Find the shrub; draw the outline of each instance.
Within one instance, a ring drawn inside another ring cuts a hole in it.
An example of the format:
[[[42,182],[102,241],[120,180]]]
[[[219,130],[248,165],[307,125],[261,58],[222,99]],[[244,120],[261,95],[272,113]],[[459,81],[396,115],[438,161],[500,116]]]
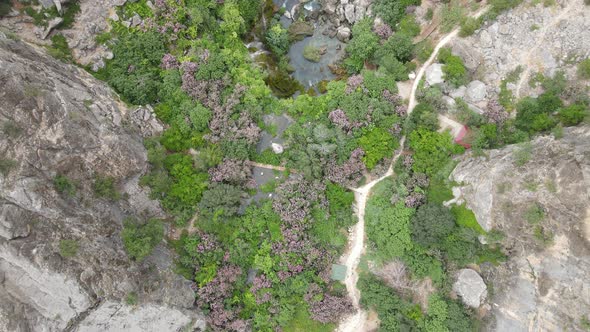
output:
[[[125,303],[128,305],[133,306],[137,304],[138,300],[137,294],[134,292],[129,292],[125,298]]]
[[[10,13],[12,5],[11,0],[0,0],[0,17],[2,17]]]
[[[64,240],[60,240],[59,245],[60,255],[64,258],[70,258],[76,255],[79,249],[79,243],[75,240],[70,239],[66,239]]]
[[[578,104],[576,104],[560,109],[558,113],[558,116],[563,125],[568,126],[574,126],[582,122],[588,114],[588,110],[586,106]]]
[[[428,39],[426,39],[415,45],[415,54],[418,60],[423,63],[426,62],[431,55],[434,50],[434,46],[433,48],[431,41]]]
[[[384,44],[379,47],[375,53],[376,58],[380,60],[381,59],[386,56],[391,55],[401,62],[406,62],[411,60],[414,50],[414,46],[412,41],[412,37],[408,35],[400,33],[397,33],[388,38],[388,39]]]
[[[287,53],[290,44],[288,31],[279,24],[275,24],[267,31],[266,36],[266,41],[269,46],[270,50],[279,57]]]
[[[309,61],[314,62],[318,62],[321,60],[321,56],[322,56],[320,48],[317,47],[312,45],[306,45],[303,51],[303,57]]]
[[[542,206],[538,203],[534,203],[526,210],[525,215],[525,219],[531,224],[536,224],[543,220],[545,217],[545,212]]]
[[[462,21],[465,15],[463,6],[454,0],[449,4],[443,4],[441,12],[442,21],[441,26],[441,30],[444,32],[449,32],[457,25]]]
[[[530,160],[532,156],[533,150],[532,144],[529,142],[527,142],[522,144],[521,143],[520,147],[513,152],[513,155],[515,163],[519,167],[524,165]]]
[[[403,17],[399,24],[398,30],[398,34],[399,33],[407,35],[411,37],[414,37],[419,35],[421,30],[420,26],[416,21],[415,16],[411,15],[407,15]]]
[[[380,128],[375,128],[363,135],[359,140],[360,147],[365,151],[365,155],[363,156],[363,160],[368,169],[372,169],[376,166],[378,162],[385,158],[392,156],[393,150],[396,146],[396,142],[394,138],[387,130]]]
[[[23,130],[22,128],[17,125],[14,121],[7,121],[3,123],[2,128],[2,132],[7,136],[11,138],[17,138],[22,134]]]
[[[462,37],[466,37],[472,35],[475,31],[475,30],[479,29],[483,21],[477,18],[468,17],[462,21],[461,24],[461,28],[459,34]]]
[[[451,212],[455,217],[458,226],[469,228],[475,230],[479,234],[485,234],[485,232],[481,226],[477,221],[476,217],[472,210],[466,207],[465,203],[462,205],[453,205],[451,208]]]
[[[64,175],[59,175],[59,174],[54,177],[53,182],[55,189],[58,193],[63,194],[69,196],[74,196],[76,191],[76,188],[73,182],[70,181],[69,178]]]
[[[132,218],[127,218],[124,222],[124,227],[121,233],[124,246],[130,258],[136,261],[141,261],[151,253],[157,244],[158,245],[161,241],[164,234],[164,228],[161,222],[156,219],[151,219],[146,223],[141,223]]]
[[[236,215],[239,209],[241,199],[243,192],[240,188],[229,184],[221,183],[217,183],[204,192],[201,200],[198,205],[200,213],[205,219],[212,219],[216,221],[220,218],[229,218]]]
[[[446,80],[455,86],[458,86],[466,84],[468,79],[467,72],[462,60],[459,56],[452,55],[448,55],[441,57],[439,54],[439,58],[444,64],[442,68],[445,80]]]
[[[145,32],[147,33],[125,34],[113,47],[114,58],[107,64],[108,81],[125,99],[134,104],[143,104],[152,103],[157,100],[160,84],[160,64],[165,52],[163,37],[159,34],[154,32]]]
[[[383,19],[383,21],[392,27],[396,26],[404,16],[406,8],[411,5],[419,5],[421,1],[413,0],[401,0],[397,1],[383,0],[375,0],[372,5],[373,12],[379,17]]]
[[[96,196],[102,198],[106,198],[110,200],[116,200],[120,199],[121,195],[120,194],[115,187],[116,181],[113,177],[108,177],[96,176],[94,180],[93,187],[94,192]]]
[[[372,19],[366,18],[353,25],[352,32],[353,37],[346,47],[346,51],[348,55],[344,62],[345,65],[348,71],[352,73],[357,73],[362,69],[366,60],[372,60],[375,51],[379,45],[379,38],[372,30]]]
[[[582,61],[578,64],[578,70],[577,72],[579,77],[583,79],[590,79],[590,58],[589,58]]]
[[[446,208],[441,205],[434,203],[428,203],[418,208],[411,221],[412,239],[417,243],[427,248],[431,247],[439,243],[450,234],[455,226],[455,220],[453,214]]]
[[[433,132],[423,128],[418,129],[409,134],[410,147],[414,152],[414,163],[412,167],[415,172],[425,173],[430,176],[435,174],[440,168],[445,165],[452,155],[461,150],[451,141],[451,137],[448,132],[442,133]]]
[[[52,43],[48,49],[48,53],[52,56],[60,60],[68,62],[73,60],[71,51],[69,48],[66,38],[62,34],[57,34],[50,38]]]

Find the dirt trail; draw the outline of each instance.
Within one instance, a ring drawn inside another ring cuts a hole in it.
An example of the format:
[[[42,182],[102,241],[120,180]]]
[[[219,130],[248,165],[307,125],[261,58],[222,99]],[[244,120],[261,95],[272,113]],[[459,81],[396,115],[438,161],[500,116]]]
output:
[[[361,332],[366,331],[367,313],[360,308],[360,291],[356,286],[358,279],[358,274],[357,270],[360,259],[364,249],[364,233],[365,227],[364,217],[367,200],[373,187],[387,177],[393,175],[393,166],[403,151],[405,140],[405,135],[400,139],[400,148],[396,153],[388,170],[383,176],[370,182],[361,187],[354,189],[356,206],[357,210],[358,222],[353,228],[349,238],[350,248],[341,258],[341,262],[347,267],[347,274],[344,282],[350,297],[356,310],[354,314],[342,321],[336,330],[338,332]],[[432,54],[419,70],[413,84],[409,99],[408,116],[417,104],[415,95],[420,81],[424,74],[427,67],[435,60],[440,49],[451,40],[458,35],[459,30],[458,27],[438,42]],[[477,18],[487,10],[487,6],[478,11],[471,16]]]

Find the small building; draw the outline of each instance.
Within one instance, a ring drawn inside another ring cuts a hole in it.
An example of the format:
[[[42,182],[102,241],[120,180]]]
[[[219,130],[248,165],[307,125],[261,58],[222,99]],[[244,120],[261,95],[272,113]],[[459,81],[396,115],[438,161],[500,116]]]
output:
[[[332,268],[331,277],[332,280],[340,281],[344,281],[346,277],[347,268],[345,265],[337,264],[332,264]]]

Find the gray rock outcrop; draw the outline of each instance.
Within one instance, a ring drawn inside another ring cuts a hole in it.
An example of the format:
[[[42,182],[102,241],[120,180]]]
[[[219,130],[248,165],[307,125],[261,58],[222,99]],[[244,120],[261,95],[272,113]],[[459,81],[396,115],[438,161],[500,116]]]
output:
[[[457,275],[457,279],[453,285],[453,291],[462,298],[461,299],[468,307],[478,308],[485,300],[487,296],[487,287],[480,275],[475,271],[471,269],[461,269]]]
[[[476,80],[469,83],[466,88],[465,97],[466,101],[473,103],[478,103],[482,101],[486,98],[487,94],[487,89],[485,84],[480,81]]]
[[[434,63],[427,68],[425,72],[426,81],[430,86],[444,82],[442,69],[443,65],[439,63]]]
[[[487,231],[494,229],[505,234],[500,246],[510,255],[508,261],[497,266],[481,265],[481,274],[488,285],[493,284],[495,294],[490,298],[492,318],[485,330],[492,331],[581,331],[580,318],[590,312],[590,285],[588,281],[590,268],[590,126],[565,128],[563,139],[556,140],[549,136],[533,139],[530,160],[520,167],[515,164],[515,152],[523,148],[515,145],[496,150],[487,151],[487,157],[476,157],[464,156],[451,175],[451,179],[461,184],[459,196],[475,214],[480,225]]]
[[[133,122],[128,111],[107,86],[77,67],[64,64],[46,55],[43,50],[22,42],[8,39],[0,35],[0,159],[2,166],[0,176],[0,331],[59,331],[86,326],[112,326],[117,330],[118,320],[101,322],[100,310],[111,303],[118,303],[132,292],[137,293],[138,305],[136,310],[122,307],[114,316],[125,315],[125,320],[140,326],[146,322],[155,322],[156,326],[164,326],[170,319],[157,316],[163,315],[175,318],[174,328],[191,321],[202,322],[202,318],[194,309],[193,284],[173,272],[173,254],[162,245],[141,264],[130,261],[124,250],[120,235],[123,219],[128,216],[143,218],[164,216],[158,202],[150,200],[147,190],[138,185],[138,180],[147,167],[147,155],[140,136],[129,124]],[[96,198],[92,186],[93,180],[96,175],[114,177],[123,198],[117,201]],[[75,195],[57,193],[53,180],[57,174],[65,176],[76,186]],[[73,240],[79,245],[74,257],[64,258],[60,253],[61,240]]]

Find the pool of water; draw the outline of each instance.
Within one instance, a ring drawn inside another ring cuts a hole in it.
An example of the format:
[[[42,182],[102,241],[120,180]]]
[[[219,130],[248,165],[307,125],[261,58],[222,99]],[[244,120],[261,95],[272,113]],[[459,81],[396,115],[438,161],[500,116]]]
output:
[[[283,133],[293,121],[291,118],[284,114],[278,115],[272,114],[268,114],[263,117],[264,122],[267,126],[271,126],[275,128],[276,132],[272,134],[266,130],[262,132],[262,135],[256,149],[258,154],[265,150],[271,148],[272,143],[283,144],[285,140],[281,137]]]

